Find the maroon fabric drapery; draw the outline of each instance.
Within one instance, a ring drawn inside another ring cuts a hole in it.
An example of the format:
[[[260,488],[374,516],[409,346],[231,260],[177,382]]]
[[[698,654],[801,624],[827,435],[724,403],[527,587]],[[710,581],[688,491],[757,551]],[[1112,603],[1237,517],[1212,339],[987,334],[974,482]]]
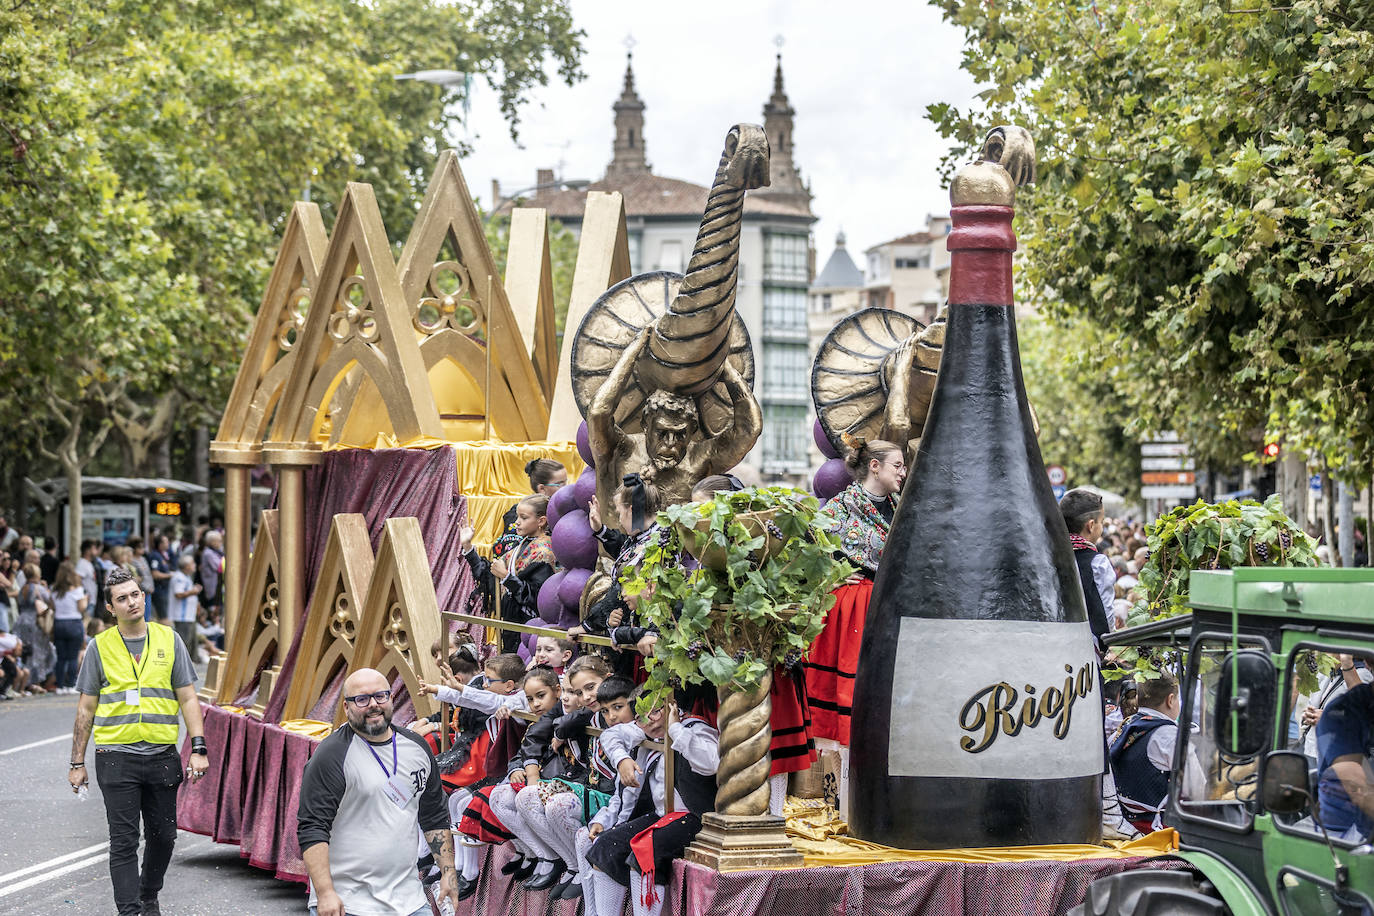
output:
[[[296,839],[297,808],[304,767],[317,742],[311,738],[208,704],[203,705],[207,743],[212,749],[211,766],[206,778],[196,783],[183,781],[178,794],[178,828],[212,837],[216,842],[239,845],[241,855],[256,867],[272,871],[278,879],[305,882],[306,872]],[[189,760],[189,743],[182,750],[183,764]]]
[[[439,609],[461,610],[474,584],[470,569],[459,554],[460,532],[467,522],[466,499],[458,492],[455,456],[449,445],[433,450],[393,449],[351,449],[324,453],[321,463],[307,470],[305,478],[305,607],[309,604],[324,555],[334,514],[359,513],[365,517],[374,553],[378,549],[387,518],[412,516],[419,519]],[[302,614],[272,696],[265,708],[264,721],[279,722],[295,664],[307,614]]]
[[[1163,858],[1134,858],[994,863],[931,862],[892,862],[858,866],[724,872],[677,860],[665,894],[664,916],[756,916],[773,913],[814,916],[1057,916],[1080,902],[1092,880],[1129,869],[1186,867],[1180,860]],[[514,856],[507,846],[486,848],[477,893],[458,912],[462,916],[575,916],[580,901],[549,901],[547,893],[526,891],[498,870]]]

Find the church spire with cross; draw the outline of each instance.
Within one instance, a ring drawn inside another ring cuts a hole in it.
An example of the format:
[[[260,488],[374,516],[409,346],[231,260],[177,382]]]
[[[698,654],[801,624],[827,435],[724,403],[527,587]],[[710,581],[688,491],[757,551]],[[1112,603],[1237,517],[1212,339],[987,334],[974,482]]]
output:
[[[624,43],[627,50],[627,62],[622,93],[613,106],[615,114],[615,135],[612,160],[608,166],[605,179],[609,181],[624,181],[650,172],[644,141],[644,105],[635,88],[632,58],[635,41],[632,36],[627,36]]]
[[[772,94],[763,108],[764,126],[770,145],[770,186],[752,193],[770,197],[791,197],[804,206],[808,206],[812,195],[802,180],[793,158],[793,146],[792,141],[795,111],[790,104],[784,88],[781,52],[784,39],[780,34],[773,40],[778,49]]]

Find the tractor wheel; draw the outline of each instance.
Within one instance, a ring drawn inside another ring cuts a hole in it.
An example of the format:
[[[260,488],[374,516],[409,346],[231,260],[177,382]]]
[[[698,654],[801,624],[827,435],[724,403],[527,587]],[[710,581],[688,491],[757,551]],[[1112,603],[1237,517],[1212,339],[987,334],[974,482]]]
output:
[[[1094,881],[1089,887],[1083,903],[1069,911],[1068,916],[1229,916],[1230,911],[1216,895],[1212,885],[1187,871],[1143,869],[1123,872]]]

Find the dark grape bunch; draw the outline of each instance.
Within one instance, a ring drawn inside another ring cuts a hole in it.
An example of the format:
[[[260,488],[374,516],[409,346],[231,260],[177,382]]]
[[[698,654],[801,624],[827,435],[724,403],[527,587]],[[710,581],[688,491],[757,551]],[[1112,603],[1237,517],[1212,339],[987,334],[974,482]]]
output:
[[[1309,671],[1314,674],[1318,673],[1319,667],[1316,652],[1306,652],[1305,662]]]
[[[700,655],[704,648],[704,644],[702,640],[694,640],[686,649],[687,657],[692,660],[696,660]]]
[[[741,648],[734,653],[734,658],[736,662],[743,662],[747,658],[747,649]]]
[[[802,655],[799,650],[793,649],[788,652],[784,658],[783,662],[784,666],[789,668],[796,667],[801,661]]]
[[[1271,552],[1268,544],[1261,542],[1254,545],[1254,551],[1259,560],[1263,562],[1268,562]]]
[[[1292,539],[1288,532],[1284,531],[1280,531],[1279,536],[1279,542],[1284,550],[1289,550],[1292,546]]]
[[[770,535],[778,540],[785,540],[782,531],[776,523],[770,520],[766,524],[766,530]]]

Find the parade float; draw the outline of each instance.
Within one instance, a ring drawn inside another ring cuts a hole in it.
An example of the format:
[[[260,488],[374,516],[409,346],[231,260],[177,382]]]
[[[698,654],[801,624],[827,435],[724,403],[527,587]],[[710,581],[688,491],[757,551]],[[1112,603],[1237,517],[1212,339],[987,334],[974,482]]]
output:
[[[315,743],[341,721],[339,694],[346,671],[371,665],[393,681],[398,721],[439,712],[417,686],[439,677],[431,651],[452,624],[504,626],[468,613],[473,580],[457,549],[461,529],[472,524],[480,550],[499,535],[501,513],[527,491],[520,470],[531,457],[557,457],[579,481],[555,500],[554,551],[571,572],[539,605],[549,624],[572,618],[598,584],[584,507],[595,489],[603,506],[625,473],[647,474],[679,505],[699,478],[729,470],[751,450],[763,424],[752,390],[753,346],[734,308],[742,199],[768,181],[768,141],[759,127],[739,124],[728,133],[687,273],[630,276],[624,209],[618,193],[589,193],[562,347],[555,340],[545,213],[514,211],[506,276],[499,277],[454,153],[443,154],[399,259],[394,258],[370,186],[349,184],[328,234],[314,204],[295,204],[211,454],[226,478],[226,659],[212,667],[203,692],[212,775],[181,792],[179,826],[237,846],[248,861],[287,880],[305,880],[294,830],[299,777]],[[1092,660],[1083,656],[1081,592],[1063,574],[1064,533],[1048,531],[1048,492],[1019,375],[1010,292],[1014,188],[1034,167],[1028,134],[1000,128],[954,183],[950,318],[924,329],[897,315],[866,315],[831,334],[812,374],[822,439],[833,457],[839,436],[873,425],[912,450],[922,513],[899,509],[896,560],[881,567],[863,684],[872,711],[856,740],[856,835],[818,798],[791,803],[786,823],[765,816],[767,665],[798,650],[816,628],[777,609],[755,613],[731,603],[728,634],[713,626],[714,605],[692,620],[756,678],[709,674],[721,693],[723,797],[728,800],[672,875],[668,907],[678,913],[1006,912],[1058,914],[1079,901],[1091,880],[1142,864],[1171,846],[1166,834],[1121,849],[1095,845],[1102,725]],[[1059,747],[1052,726],[1008,731],[986,757],[960,751],[961,723],[938,695],[1008,678],[1004,653],[1018,653],[1037,685],[1064,663],[1081,701],[1060,776],[1045,771]],[[952,571],[954,503],[940,496],[943,474],[965,510],[989,513],[978,530],[1007,518],[1043,535],[1029,580],[1013,576],[1024,556],[987,551]],[[470,912],[574,912],[484,866]],[[948,655],[917,669],[892,660],[891,649],[915,640],[928,625]],[[277,478],[274,507],[249,518],[249,471],[266,463]],[[721,515],[718,547],[728,552],[736,525],[759,545],[808,536],[779,526],[753,533]],[[939,602],[972,573],[1002,587]],[[1036,794],[1087,808],[1053,815]],[[979,488],[1011,482],[1017,499],[1009,501]],[[824,592],[834,576],[817,568],[807,580]],[[944,443],[935,463],[917,443]],[[1010,771],[1017,758],[1033,765],[1030,774]],[[685,525],[682,505],[663,519]],[[1013,646],[995,624],[1011,622]]]

